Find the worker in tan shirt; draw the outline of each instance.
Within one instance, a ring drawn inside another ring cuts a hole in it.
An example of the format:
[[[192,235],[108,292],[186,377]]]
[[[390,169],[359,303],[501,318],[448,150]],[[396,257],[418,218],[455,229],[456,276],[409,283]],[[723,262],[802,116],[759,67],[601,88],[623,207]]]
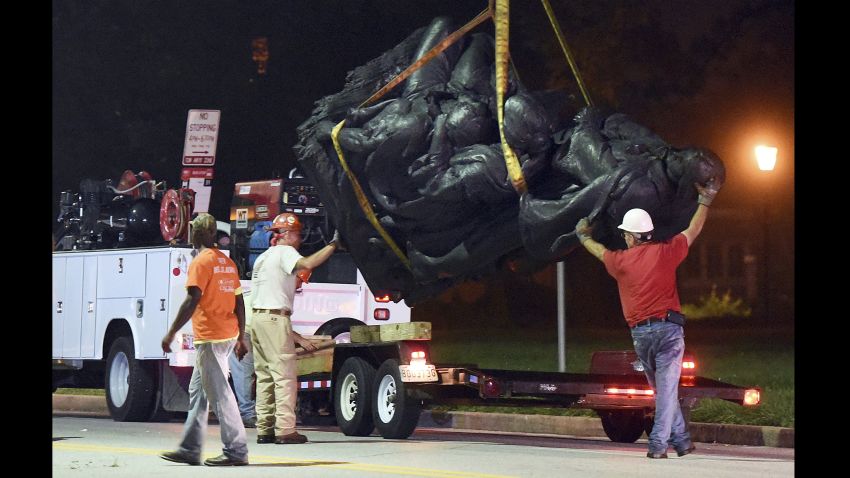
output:
[[[251,335],[257,384],[256,401],[258,443],[296,444],[308,442],[307,437],[298,433],[295,429],[296,420],[295,413],[297,386],[297,364],[295,350],[296,343],[306,350],[315,350],[316,346],[293,330],[290,317],[293,309],[294,294],[300,278],[328,260],[337,248],[337,237],[321,249],[308,257],[301,256],[297,250],[303,239],[301,235],[302,225],[296,214],[284,213],[276,217],[269,229],[274,231],[272,246],[260,255],[255,262],[252,274],[252,314]]]

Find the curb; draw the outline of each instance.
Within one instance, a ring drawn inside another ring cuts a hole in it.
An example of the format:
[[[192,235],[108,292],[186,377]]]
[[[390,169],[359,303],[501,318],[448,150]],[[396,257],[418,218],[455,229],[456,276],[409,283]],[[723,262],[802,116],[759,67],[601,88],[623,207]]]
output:
[[[528,415],[476,412],[442,412],[424,411],[420,417],[419,426],[512,432],[607,438],[598,417],[577,417],[542,415]],[[786,448],[794,448],[794,429],[779,427],[691,422],[688,426],[692,441],[696,442],[754,446],[764,446]]]
[[[109,416],[109,410],[104,396],[70,395],[60,395],[54,394],[52,400],[53,408],[54,412],[64,412],[83,413],[97,416],[102,415]]]
[[[607,438],[598,417],[578,417],[472,412],[447,412],[425,410],[420,417],[418,427],[441,428],[543,434],[583,437]],[[781,427],[704,423],[690,423],[689,428],[693,442],[788,448],[794,448],[794,429]],[[57,395],[53,394],[53,413],[70,413],[91,416],[110,416],[105,397],[99,396]]]

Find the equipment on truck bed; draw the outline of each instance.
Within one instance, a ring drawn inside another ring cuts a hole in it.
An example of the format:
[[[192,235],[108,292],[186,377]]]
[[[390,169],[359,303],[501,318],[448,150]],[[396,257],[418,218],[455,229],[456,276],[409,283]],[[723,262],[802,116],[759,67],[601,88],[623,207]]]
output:
[[[303,241],[298,251],[305,256],[313,253],[325,245],[333,235],[334,231],[325,214],[325,209],[316,188],[305,179],[296,168],[290,171],[288,179],[282,178],[235,183],[230,212],[231,230],[231,257],[237,264],[241,278],[249,280],[254,261],[268,246],[273,235],[270,230],[273,220],[281,213],[291,213],[297,216],[302,225]]]
[[[85,179],[80,182],[79,193],[63,190],[60,195],[60,214],[56,220],[61,225],[54,235],[55,250],[84,250],[161,245],[168,243],[186,243],[188,239],[188,225],[194,206],[194,191],[186,188],[167,189],[164,181],[157,183],[146,170],[136,173],[126,169],[115,187],[111,179],[103,180]]]

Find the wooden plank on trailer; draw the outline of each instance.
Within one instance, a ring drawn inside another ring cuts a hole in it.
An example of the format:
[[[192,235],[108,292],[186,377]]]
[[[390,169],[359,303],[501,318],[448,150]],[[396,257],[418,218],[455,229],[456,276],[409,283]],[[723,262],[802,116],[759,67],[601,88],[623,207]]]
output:
[[[381,326],[376,325],[368,326],[352,326],[350,329],[351,343],[373,343],[381,341],[379,329]]]
[[[333,356],[332,349],[328,349],[326,350],[331,353],[325,353],[324,351],[308,356],[302,356],[297,359],[297,374],[298,376],[316,373],[331,372],[333,367]]]
[[[381,325],[379,337],[382,342],[404,340],[431,340],[431,322],[410,322],[408,323],[386,324]]]

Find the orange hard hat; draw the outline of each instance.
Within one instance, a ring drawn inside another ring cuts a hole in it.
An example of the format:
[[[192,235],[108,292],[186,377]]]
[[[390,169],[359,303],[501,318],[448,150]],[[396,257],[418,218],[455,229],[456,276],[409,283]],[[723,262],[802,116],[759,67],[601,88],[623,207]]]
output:
[[[269,229],[274,230],[288,230],[299,231],[302,229],[302,225],[297,215],[290,213],[282,213],[275,217]]]

